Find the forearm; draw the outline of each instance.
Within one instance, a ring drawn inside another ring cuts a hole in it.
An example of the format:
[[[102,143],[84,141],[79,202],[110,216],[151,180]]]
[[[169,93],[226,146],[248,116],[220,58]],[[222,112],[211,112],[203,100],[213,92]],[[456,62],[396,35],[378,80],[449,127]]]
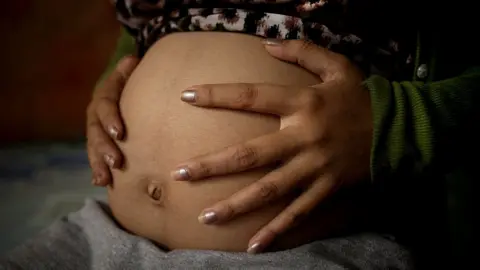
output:
[[[400,172],[407,172],[413,174],[418,174],[433,166],[437,170],[447,170],[468,153],[476,142],[474,128],[479,118],[479,107],[473,104],[480,102],[480,73],[478,68],[467,71],[458,77],[432,83],[412,82],[390,82],[384,78],[374,75],[365,81],[371,93],[374,123],[374,135],[371,159],[371,171],[374,179],[379,177],[380,172],[394,175]]]

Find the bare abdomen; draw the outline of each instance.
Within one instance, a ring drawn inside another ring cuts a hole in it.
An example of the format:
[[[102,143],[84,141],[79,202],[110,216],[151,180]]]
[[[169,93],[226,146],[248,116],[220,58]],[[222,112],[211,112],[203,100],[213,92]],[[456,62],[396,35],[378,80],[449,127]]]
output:
[[[279,121],[276,117],[243,112],[200,108],[180,102],[180,93],[191,85],[209,83],[234,83],[239,82],[288,84],[306,86],[318,83],[317,78],[305,70],[273,58],[264,49],[260,38],[241,34],[227,33],[199,32],[172,34],[157,42],[148,52],[130,79],[124,91],[120,106],[127,130],[126,142],[120,145],[126,158],[126,170],[114,172],[114,187],[110,189],[110,203],[115,216],[125,228],[135,233],[152,239],[173,249],[186,248],[240,251],[245,249],[249,240],[259,228],[272,219],[284,206],[286,202],[279,202],[222,226],[209,226],[198,223],[197,217],[203,209],[227,197],[263,176],[266,171],[260,170],[193,183],[173,181],[168,174],[179,163],[195,156],[217,150],[279,129]],[[147,193],[148,185],[153,180],[161,186],[162,204],[153,204]]]

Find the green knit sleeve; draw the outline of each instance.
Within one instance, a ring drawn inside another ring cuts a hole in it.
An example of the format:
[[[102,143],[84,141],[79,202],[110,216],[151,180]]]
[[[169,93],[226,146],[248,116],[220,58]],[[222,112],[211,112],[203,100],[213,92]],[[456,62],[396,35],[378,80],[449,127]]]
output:
[[[102,84],[107,77],[114,69],[118,61],[123,57],[127,55],[134,55],[136,50],[135,45],[135,41],[133,37],[123,28],[121,30],[121,34],[117,42],[115,50],[111,57],[107,66],[103,73],[97,82],[97,86]]]
[[[462,157],[466,155],[472,144],[478,141],[478,128],[480,112],[480,68],[474,68],[454,78],[428,83],[403,81],[405,82],[391,82],[384,78],[376,75],[368,78],[365,83],[370,92],[372,103],[374,130],[371,158],[371,171],[373,180],[380,179],[380,175],[402,173],[407,172],[417,174],[432,167],[436,170],[446,170]]]

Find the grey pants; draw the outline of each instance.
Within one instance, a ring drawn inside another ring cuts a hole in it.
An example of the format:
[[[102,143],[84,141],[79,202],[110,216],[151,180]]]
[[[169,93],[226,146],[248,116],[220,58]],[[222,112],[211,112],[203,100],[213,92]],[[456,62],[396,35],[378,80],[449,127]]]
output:
[[[410,254],[403,248],[394,242],[378,235],[370,234],[365,234],[316,242],[293,249],[284,251],[254,255],[243,253],[235,253],[211,251],[185,250],[177,250],[166,252],[158,248],[146,239],[127,233],[118,227],[108,213],[108,207],[104,204],[88,198],[82,209],[57,221],[34,238],[13,250],[4,258],[0,259],[0,269],[99,269],[104,270],[117,269],[276,269],[413,269]]]

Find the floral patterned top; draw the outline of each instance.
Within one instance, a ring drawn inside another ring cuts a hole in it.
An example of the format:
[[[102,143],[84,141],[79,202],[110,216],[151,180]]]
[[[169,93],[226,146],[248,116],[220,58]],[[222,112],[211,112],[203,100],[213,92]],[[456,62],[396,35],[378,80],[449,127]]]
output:
[[[358,4],[364,2],[369,3],[369,0],[216,0],[113,0],[117,8],[118,19],[135,38],[138,44],[139,55],[142,56],[154,42],[168,33],[182,31],[219,31],[240,32],[269,38],[288,39],[305,39],[336,52],[344,54],[360,66],[367,76],[373,74],[379,74],[390,79],[398,79],[410,75],[413,67],[412,54],[415,50],[415,38],[409,37],[403,37],[395,39],[388,35],[382,35],[370,29],[370,25],[363,23],[364,29],[357,30],[362,20],[353,19],[366,8],[358,8]],[[369,17],[372,13],[364,13],[364,17]],[[359,10],[352,15],[352,10]]]

